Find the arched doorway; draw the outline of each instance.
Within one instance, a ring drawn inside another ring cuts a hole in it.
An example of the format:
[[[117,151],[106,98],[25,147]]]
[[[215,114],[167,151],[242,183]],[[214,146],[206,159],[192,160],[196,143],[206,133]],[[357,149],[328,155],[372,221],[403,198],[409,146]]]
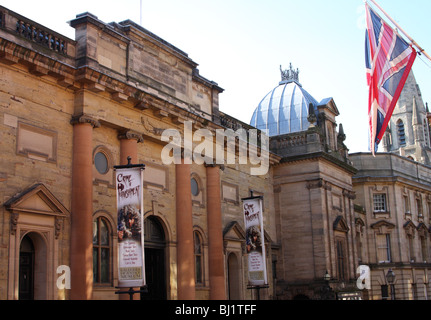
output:
[[[240,270],[237,255],[234,253],[230,253],[228,257],[228,279],[229,299],[232,300],[239,300],[241,299],[240,288]]]
[[[47,299],[47,249],[46,244],[42,237],[37,233],[29,233],[23,237],[20,244],[19,259],[19,291],[18,296],[19,300],[43,300]]]
[[[34,300],[34,264],[35,252],[33,243],[28,235],[23,238],[20,246],[19,269],[19,300]]]
[[[145,268],[147,288],[147,292],[141,294],[141,300],[167,300],[166,273],[166,239],[164,229],[161,223],[157,217],[151,216],[146,219],[144,224],[145,236],[144,244],[145,250]]]

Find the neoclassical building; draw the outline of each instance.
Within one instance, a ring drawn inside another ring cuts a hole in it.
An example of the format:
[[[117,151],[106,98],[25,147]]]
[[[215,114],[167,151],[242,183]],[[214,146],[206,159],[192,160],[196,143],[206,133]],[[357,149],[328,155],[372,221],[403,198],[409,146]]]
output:
[[[216,164],[212,161],[188,163],[184,157],[181,162],[165,166],[162,155],[167,143],[161,138],[166,129],[175,130],[184,135],[186,126],[194,134],[226,130],[224,115],[219,111],[218,96],[224,91],[218,84],[201,76],[195,62],[184,52],[131,21],[106,24],[90,13],[77,15],[70,23],[76,30],[76,40],[69,39],[4,7],[0,7],[0,61],[1,83],[0,94],[1,162],[0,177],[1,210],[0,299],[119,299],[118,289],[116,192],[114,166],[127,164],[129,156],[132,164],[145,164],[144,193],[144,221],[146,276],[149,291],[140,295],[144,299],[252,299],[257,293],[247,287],[244,220],[241,200],[253,194],[264,196],[264,224],[268,264],[278,249],[275,228],[271,165],[280,161],[280,157],[266,152],[265,166],[261,176],[250,173],[257,162]],[[268,285],[260,297],[268,299],[273,297],[274,285],[272,267],[268,267]],[[70,287],[56,281],[70,268]]]
[[[431,212],[428,166],[404,157],[387,153],[379,155],[377,163],[367,154],[348,155],[343,126],[336,121],[340,111],[332,97],[318,101],[301,86],[297,69],[281,70],[282,79],[258,104],[250,123],[244,123],[221,111],[218,97],[224,90],[215,82],[200,75],[198,65],[183,51],[130,20],[106,23],[90,13],[79,14],[69,23],[76,31],[75,39],[67,38],[0,5],[0,182],[0,299],[107,299],[128,299],[128,295],[118,295],[118,251],[115,165],[144,164],[144,220],[146,291],[134,294],[134,299],[207,300],[383,298],[381,273],[392,267],[400,280],[399,271],[428,277],[428,265],[423,258],[430,245],[429,229]],[[243,199],[252,195],[263,197],[263,221],[267,282],[259,291],[249,285],[247,249],[248,237],[244,222]],[[357,288],[357,269],[363,263],[372,268],[372,290],[364,291]],[[180,133],[179,162],[165,163],[172,153],[165,151],[170,142],[167,132]],[[390,233],[393,260],[381,261],[375,255],[384,249],[376,237]],[[403,250],[410,242],[416,260],[421,255],[420,267],[402,264],[407,258]],[[388,210],[375,212],[372,201],[382,198],[386,196]],[[419,287],[418,298],[429,297],[429,283],[424,280]],[[219,132],[233,134],[233,140],[216,141]],[[407,195],[411,214],[398,210]],[[419,107],[415,132],[423,122],[425,113]],[[398,298],[413,298],[401,293],[400,282],[395,284]],[[422,217],[412,211],[420,198]],[[196,158],[189,161],[186,142]],[[376,177],[375,163],[383,168]],[[70,283],[62,277],[70,270]]]

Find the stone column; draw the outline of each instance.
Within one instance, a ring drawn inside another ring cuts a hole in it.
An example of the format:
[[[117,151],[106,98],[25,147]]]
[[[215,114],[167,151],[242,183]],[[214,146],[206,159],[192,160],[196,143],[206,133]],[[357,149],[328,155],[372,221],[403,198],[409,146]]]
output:
[[[191,193],[191,173],[190,164],[176,164],[176,214],[177,248],[177,273],[178,295],[178,300],[195,300],[195,269],[194,252],[193,229],[192,204]]]
[[[70,298],[73,300],[88,300],[92,299],[93,282],[93,223],[92,219],[93,211],[93,176],[92,172],[93,134],[93,128],[101,126],[96,120],[83,116],[79,116],[72,119],[71,124],[74,125],[73,132],[73,146],[72,179],[71,214],[71,250],[70,254],[71,280],[71,287]]]
[[[129,163],[128,160],[129,156],[131,159],[131,164],[138,164],[139,159],[138,158],[138,143],[143,142],[143,136],[140,134],[132,131],[128,131],[120,134],[118,137],[120,140],[120,165],[126,165]],[[130,300],[130,294],[119,294],[119,300]],[[140,300],[140,295],[136,293],[133,296],[133,300]],[[132,288],[136,291],[140,291],[140,288]]]
[[[209,245],[209,271],[210,293],[210,300],[225,300],[226,298],[224,263],[222,224],[221,205],[220,166],[215,165],[206,165],[207,185],[207,213]]]

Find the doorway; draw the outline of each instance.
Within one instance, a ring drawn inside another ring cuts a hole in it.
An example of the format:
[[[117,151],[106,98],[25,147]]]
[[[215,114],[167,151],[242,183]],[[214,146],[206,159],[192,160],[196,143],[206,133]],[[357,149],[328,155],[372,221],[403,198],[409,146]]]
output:
[[[164,229],[160,221],[156,217],[152,216],[145,220],[144,228],[145,232],[145,238],[144,242],[145,252],[145,272],[147,287],[147,292],[141,294],[141,300],[167,300],[166,263],[166,239]]]
[[[240,283],[240,269],[237,256],[235,253],[230,253],[228,257],[228,286],[229,300],[240,300],[241,298]]]
[[[23,239],[20,246],[19,269],[19,300],[34,300],[34,263],[35,253],[34,246],[33,242],[27,234]]]

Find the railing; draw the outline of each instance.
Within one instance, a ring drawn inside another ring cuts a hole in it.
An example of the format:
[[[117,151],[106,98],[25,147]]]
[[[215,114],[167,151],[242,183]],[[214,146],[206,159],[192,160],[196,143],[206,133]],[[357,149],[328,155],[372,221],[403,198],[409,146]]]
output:
[[[55,52],[65,55],[68,55],[68,45],[73,45],[74,41],[62,36],[51,30],[42,26],[37,23],[25,18],[14,12],[0,6],[0,28],[6,30],[12,34],[16,34],[26,39],[36,43]]]
[[[50,49],[59,53],[67,54],[67,42],[61,38],[57,37],[51,33],[46,31],[31,24],[22,20],[18,20],[16,24],[16,32],[22,36],[28,39],[38,43]]]

